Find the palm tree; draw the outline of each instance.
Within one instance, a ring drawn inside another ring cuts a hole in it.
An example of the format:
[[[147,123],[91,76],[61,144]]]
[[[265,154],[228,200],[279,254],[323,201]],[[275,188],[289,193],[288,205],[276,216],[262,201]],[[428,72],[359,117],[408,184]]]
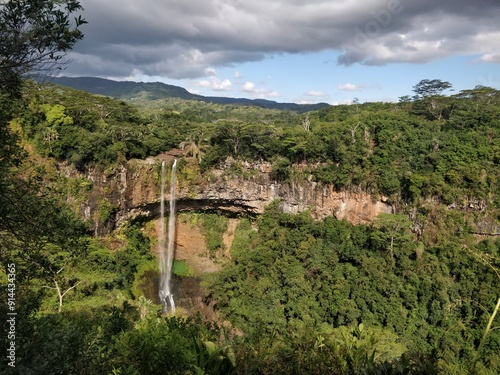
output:
[[[186,155],[191,156],[201,162],[202,157],[204,154],[204,149],[208,146],[203,142],[207,140],[203,138],[203,134],[204,133],[200,132],[195,134],[191,134],[187,137],[186,141],[184,141],[179,144],[179,148],[184,151]]]

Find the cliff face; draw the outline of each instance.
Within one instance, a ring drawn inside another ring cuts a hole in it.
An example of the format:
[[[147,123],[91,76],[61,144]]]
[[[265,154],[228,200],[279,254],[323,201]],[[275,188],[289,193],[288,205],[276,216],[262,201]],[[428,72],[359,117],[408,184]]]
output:
[[[382,212],[391,213],[392,209],[389,204],[381,200],[375,200],[369,194],[344,192],[336,192],[332,186],[321,186],[312,181],[290,184],[273,181],[270,176],[270,166],[265,163],[243,165],[244,173],[237,176],[228,173],[233,165],[230,160],[218,169],[213,170],[209,177],[203,180],[195,176],[186,177],[180,169],[176,189],[177,207],[178,211],[201,210],[219,210],[233,214],[262,214],[266,206],[275,200],[279,200],[281,210],[288,213],[299,213],[309,209],[314,218],[319,219],[332,215],[340,219],[346,219],[355,224],[366,223]],[[165,154],[158,157],[144,160],[132,160],[115,169],[103,171],[96,168],[87,171],[84,177],[92,183],[92,188],[87,195],[87,199],[81,204],[80,211],[84,219],[91,222],[97,236],[106,234],[122,221],[143,217],[155,217],[159,215],[160,197],[160,180],[161,162],[165,160],[169,168],[177,154]],[[76,172],[66,169],[67,177],[77,177]],[[166,199],[169,193],[167,188]]]

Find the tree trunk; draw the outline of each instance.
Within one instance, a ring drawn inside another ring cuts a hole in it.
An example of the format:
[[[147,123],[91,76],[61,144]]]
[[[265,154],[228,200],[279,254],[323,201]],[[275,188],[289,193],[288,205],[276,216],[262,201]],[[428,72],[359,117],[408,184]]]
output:
[[[54,281],[56,288],[55,288],[58,294],[59,300],[59,305],[58,312],[61,313],[62,309],[63,298],[64,294],[61,294],[61,291],[59,286],[56,280],[54,280]]]

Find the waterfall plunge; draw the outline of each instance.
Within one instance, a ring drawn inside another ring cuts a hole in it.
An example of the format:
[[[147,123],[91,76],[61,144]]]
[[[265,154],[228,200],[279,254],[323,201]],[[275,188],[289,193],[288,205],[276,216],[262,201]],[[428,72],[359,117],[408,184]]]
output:
[[[160,277],[159,294],[160,300],[163,306],[163,313],[167,313],[168,309],[168,304],[170,304],[171,312],[175,315],[175,305],[170,284],[172,270],[176,224],[175,221],[175,192],[176,170],[177,159],[173,162],[171,173],[170,188],[168,238],[167,247],[165,247],[165,222],[164,218],[165,206],[165,161],[162,162],[161,175],[161,194],[160,219],[159,242]]]

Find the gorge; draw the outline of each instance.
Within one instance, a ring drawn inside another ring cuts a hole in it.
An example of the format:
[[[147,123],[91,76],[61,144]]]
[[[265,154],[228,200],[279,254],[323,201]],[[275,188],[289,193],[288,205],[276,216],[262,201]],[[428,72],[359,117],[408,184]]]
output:
[[[44,186],[23,200],[22,220],[32,211],[43,231],[36,235],[26,222],[26,240],[37,240],[33,246],[16,245],[12,253],[20,269],[39,272],[30,289],[42,297],[31,310],[44,312],[33,321],[34,329],[46,326],[47,319],[55,318],[39,341],[53,352],[72,344],[75,330],[81,324],[81,346],[71,353],[98,353],[98,347],[109,347],[105,374],[129,361],[130,353],[148,354],[158,350],[159,374],[166,351],[182,343],[181,353],[199,352],[207,339],[225,348],[217,326],[211,338],[201,331],[194,343],[191,328],[176,335],[174,331],[199,313],[204,320],[221,324],[230,335],[228,343],[242,354],[240,366],[256,362],[254,350],[244,351],[269,340],[258,368],[269,365],[270,373],[294,373],[288,366],[277,372],[274,360],[281,343],[291,342],[283,350],[282,365],[289,364],[288,354],[323,345],[323,339],[335,345],[347,328],[357,335],[364,324],[367,335],[392,335],[391,343],[404,343],[411,354],[442,353],[443,364],[467,363],[478,347],[471,337],[481,337],[489,312],[495,308],[499,241],[498,204],[498,142],[495,111],[488,122],[466,123],[471,111],[458,109],[464,100],[457,100],[447,122],[433,121],[419,111],[426,102],[392,105],[341,106],[310,114],[310,129],[303,116],[194,103],[157,104],[144,108],[141,115],[125,103],[84,96],[68,102],[60,88],[46,97],[54,101],[42,105],[34,99],[22,118],[12,123],[13,129],[22,129],[28,160],[15,176]],[[484,346],[484,368],[498,359],[496,346]],[[68,292],[59,310],[51,285],[55,283]],[[96,369],[101,367],[101,354],[72,360],[86,368],[94,357]],[[166,276],[169,269],[167,238],[175,243],[171,277]],[[175,215],[176,235],[166,235],[166,217]],[[63,341],[51,333],[61,330],[61,323],[65,324]],[[312,352],[303,357],[306,362],[319,357]],[[168,183],[175,162],[175,182]],[[325,357],[319,360],[327,367],[333,362]],[[160,289],[159,273],[167,277]],[[38,346],[23,356],[36,355]],[[392,355],[405,359],[398,348]],[[61,355],[54,362],[67,363]],[[176,210],[167,203],[176,201]],[[436,359],[425,357],[426,364]]]

